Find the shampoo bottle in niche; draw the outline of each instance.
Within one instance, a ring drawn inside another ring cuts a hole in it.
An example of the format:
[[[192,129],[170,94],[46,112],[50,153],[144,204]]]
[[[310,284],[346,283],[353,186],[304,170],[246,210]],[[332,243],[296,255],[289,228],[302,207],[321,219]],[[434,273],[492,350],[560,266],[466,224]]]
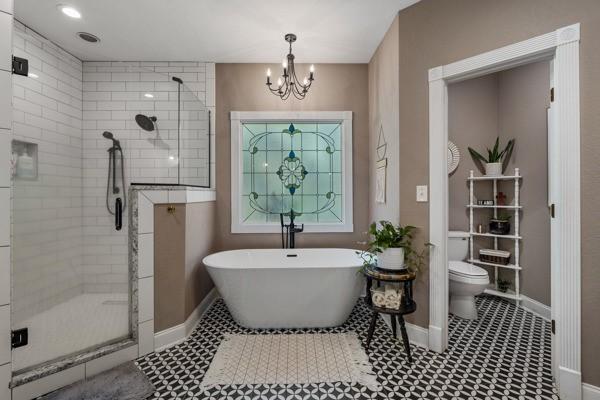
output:
[[[32,157],[25,151],[25,152],[19,154],[16,161],[16,176],[19,178],[30,179],[35,178],[35,170],[34,161]]]

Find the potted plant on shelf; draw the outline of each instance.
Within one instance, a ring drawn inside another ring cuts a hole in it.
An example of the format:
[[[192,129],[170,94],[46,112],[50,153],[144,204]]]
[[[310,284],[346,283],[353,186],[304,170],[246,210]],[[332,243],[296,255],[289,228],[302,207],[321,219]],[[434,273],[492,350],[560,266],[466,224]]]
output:
[[[411,226],[394,226],[391,222],[383,220],[379,222],[379,228],[375,222],[370,225],[368,233],[372,236],[372,241],[368,243],[368,251],[377,256],[377,267],[388,270],[403,270],[407,268],[404,266],[405,256],[405,250],[410,244],[415,227]]]
[[[414,226],[395,226],[389,221],[381,220],[378,224],[374,222],[370,225],[368,233],[373,239],[367,243],[368,248],[366,252],[357,252],[363,259],[364,267],[375,265],[379,268],[394,271],[400,271],[409,269],[417,272],[424,264],[429,243],[426,244],[426,248],[420,252],[415,251],[412,244],[413,234],[416,229]]]
[[[506,293],[510,287],[511,286],[511,282],[510,280],[502,279],[498,278],[497,283],[498,290],[503,293]]]
[[[509,234],[510,230],[510,222],[511,216],[506,213],[500,213],[496,218],[492,218],[489,223],[489,229],[490,233],[500,235],[505,235]]]
[[[514,148],[515,139],[509,140],[506,146],[503,150],[500,150],[499,145],[499,138],[498,136],[492,149],[487,148],[487,157],[485,157],[471,147],[467,147],[469,152],[476,163],[480,163],[484,164],[485,176],[501,176],[505,170]]]

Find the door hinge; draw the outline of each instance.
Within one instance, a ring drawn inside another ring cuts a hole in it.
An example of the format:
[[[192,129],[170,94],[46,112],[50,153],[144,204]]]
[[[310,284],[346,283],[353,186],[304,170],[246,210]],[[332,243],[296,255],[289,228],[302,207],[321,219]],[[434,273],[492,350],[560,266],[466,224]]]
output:
[[[552,320],[551,323],[551,333],[554,334],[555,334],[556,329],[556,325],[555,320]]]
[[[555,218],[555,205],[554,203],[548,206],[551,218]]]
[[[12,65],[12,70],[13,74],[25,76],[28,76],[28,60],[20,57],[13,56]]]
[[[28,328],[21,328],[23,329],[19,329],[11,331],[11,347],[14,348],[25,346],[28,344]]]
[[[550,101],[553,102],[554,102],[554,96],[555,98],[554,92],[554,88],[551,88],[550,91]]]

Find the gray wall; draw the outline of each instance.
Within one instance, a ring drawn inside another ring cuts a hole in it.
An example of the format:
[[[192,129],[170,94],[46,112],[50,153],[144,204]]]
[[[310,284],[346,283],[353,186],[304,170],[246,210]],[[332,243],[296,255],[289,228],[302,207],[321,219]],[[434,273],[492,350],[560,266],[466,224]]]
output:
[[[581,22],[580,70],[581,110],[582,270],[582,363],[583,381],[600,386],[600,363],[597,356],[600,352],[600,342],[597,337],[600,326],[600,284],[600,269],[596,267],[600,255],[600,208],[598,208],[600,159],[600,136],[597,131],[600,124],[600,83],[596,77],[600,67],[600,54],[597,50],[600,33],[600,2],[593,0],[564,1],[558,0],[458,0],[450,2],[429,0],[423,0],[399,13],[400,47],[399,65],[400,77],[400,201],[402,205],[400,217],[403,222],[423,227],[421,239],[428,238],[428,203],[415,203],[415,185],[428,183],[428,69],[432,68],[539,35],[573,23]],[[428,271],[423,271],[419,276],[415,293],[419,308],[410,321],[423,326],[429,325]]]
[[[521,203],[523,207],[520,230],[523,237],[520,262],[524,269],[520,274],[522,294],[546,305],[550,305],[550,230],[547,203],[547,130],[546,111],[549,100],[549,62],[539,62],[450,85],[448,90],[449,106],[449,139],[455,143],[461,152],[461,161],[456,171],[449,178],[449,229],[468,231],[468,211],[465,207],[469,200],[467,177],[471,169],[480,174],[466,149],[469,145],[481,152],[492,145],[496,137],[500,137],[502,146],[511,138],[516,138],[516,147],[506,172],[511,174],[515,167],[520,168],[523,179],[521,190]],[[477,183],[475,187],[475,198],[493,199],[491,184]],[[479,222],[486,228],[492,210],[475,210],[475,227]],[[511,181],[499,185],[499,190],[507,194],[509,202],[513,200],[514,186]],[[481,247],[493,247],[492,240],[477,239],[475,253]],[[513,241],[507,240],[500,243],[501,248],[514,252]],[[514,273],[502,270],[500,277],[514,281]]]
[[[274,71],[278,71],[279,66],[270,64],[216,64],[216,107],[217,111],[216,130],[216,157],[217,222],[218,245],[221,250],[239,248],[277,248],[281,246],[281,238],[279,234],[231,234],[231,208],[230,111],[276,111],[283,110],[306,111],[353,111],[353,193],[354,233],[303,233],[296,236],[297,247],[334,247],[357,248],[357,242],[366,240],[365,232],[368,224],[369,192],[368,162],[369,158],[368,109],[368,69],[366,64],[318,64],[315,76],[315,82],[305,99],[301,101],[292,98],[284,101],[270,93],[265,86],[265,71],[269,67]],[[309,66],[299,65],[298,70],[307,70]]]

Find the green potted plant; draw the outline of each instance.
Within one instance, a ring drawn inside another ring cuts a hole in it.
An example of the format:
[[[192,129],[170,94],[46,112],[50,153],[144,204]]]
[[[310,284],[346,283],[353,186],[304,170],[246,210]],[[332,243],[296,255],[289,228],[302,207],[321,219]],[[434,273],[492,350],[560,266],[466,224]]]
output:
[[[492,218],[489,223],[489,230],[491,234],[505,235],[509,234],[510,230],[510,222],[511,216],[507,213],[500,213],[496,218]]]
[[[506,293],[510,287],[511,286],[511,282],[510,280],[502,279],[498,278],[497,283],[498,290],[503,293]]]
[[[378,224],[374,222],[370,225],[368,233],[373,238],[368,244],[368,252],[377,256],[377,267],[388,270],[405,270],[405,252],[410,246],[413,232],[416,228],[412,226],[395,226],[389,221],[381,220]]]
[[[499,138],[498,136],[492,149],[487,148],[487,157],[485,157],[471,147],[468,147],[468,151],[476,163],[482,163],[484,166],[486,176],[501,176],[506,168],[507,163],[511,156],[514,148],[515,139],[509,140],[505,148],[501,151],[500,148]]]

